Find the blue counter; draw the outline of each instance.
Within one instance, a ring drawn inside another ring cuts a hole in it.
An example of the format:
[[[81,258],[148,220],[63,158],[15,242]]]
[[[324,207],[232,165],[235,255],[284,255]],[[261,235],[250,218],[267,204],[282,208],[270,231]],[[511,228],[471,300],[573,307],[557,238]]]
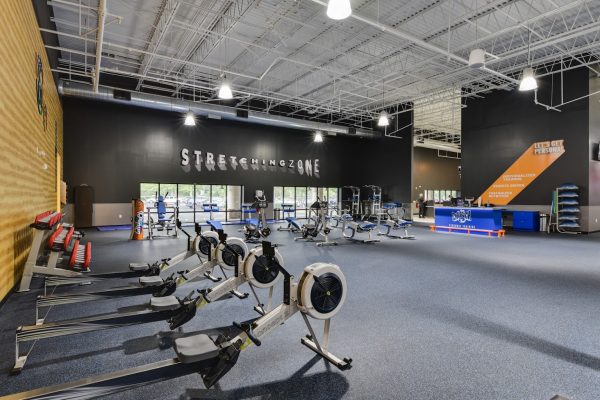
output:
[[[435,207],[435,230],[445,232],[476,234],[489,236],[489,232],[498,232],[502,231],[502,208],[474,207],[475,208],[463,207]]]

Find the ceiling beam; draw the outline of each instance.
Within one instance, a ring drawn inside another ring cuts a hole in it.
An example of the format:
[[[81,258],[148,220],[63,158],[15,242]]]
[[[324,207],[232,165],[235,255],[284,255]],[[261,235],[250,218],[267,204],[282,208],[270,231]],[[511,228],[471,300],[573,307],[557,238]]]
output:
[[[99,0],[98,7],[98,19],[96,40],[96,44],[95,65],[93,79],[93,90],[97,93],[98,91],[100,75],[100,69],[102,53],[103,44],[104,28],[106,17],[106,0]]]
[[[168,31],[171,24],[174,19],[180,4],[178,0],[163,0],[152,31],[149,42],[145,49],[150,53],[143,53],[141,61],[141,65],[138,72],[143,76],[145,76],[151,66],[154,57],[153,53],[157,52]],[[143,81],[143,79],[139,79],[135,90],[139,91]]]

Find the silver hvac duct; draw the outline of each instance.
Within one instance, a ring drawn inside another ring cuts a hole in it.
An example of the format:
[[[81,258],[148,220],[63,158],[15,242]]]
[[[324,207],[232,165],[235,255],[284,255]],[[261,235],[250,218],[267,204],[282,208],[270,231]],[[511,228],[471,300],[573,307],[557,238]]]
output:
[[[421,139],[415,136],[414,141],[414,147],[420,147],[456,153],[461,153],[461,148],[458,144],[429,139]]]
[[[130,100],[113,96],[115,90],[101,86],[96,94],[91,85],[76,82],[60,80],[58,86],[59,93],[64,96],[90,99],[107,102],[184,113],[191,111],[196,115],[245,122],[257,124],[311,131],[320,131],[338,134],[373,138],[376,136],[372,130],[356,129],[355,133],[350,133],[350,128],[346,127],[287,117],[273,115],[248,110],[247,118],[238,116],[235,108],[220,105],[200,103],[195,103],[177,99],[169,99],[161,96],[137,92],[130,92]]]

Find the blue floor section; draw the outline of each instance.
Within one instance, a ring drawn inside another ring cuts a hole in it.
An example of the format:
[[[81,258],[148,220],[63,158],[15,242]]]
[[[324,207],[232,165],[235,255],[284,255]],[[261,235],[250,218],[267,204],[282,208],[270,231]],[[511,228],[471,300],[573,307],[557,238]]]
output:
[[[122,231],[131,230],[131,225],[110,225],[108,226],[100,226],[96,227],[97,230],[101,232],[118,231]]]
[[[329,349],[338,356],[354,358],[352,370],[340,371],[317,358],[299,342],[308,332],[300,315],[296,315],[267,336],[260,347],[250,347],[215,389],[205,390],[197,373],[105,397],[112,399],[316,399],[497,400],[515,399],[548,400],[559,394],[571,400],[600,400],[600,235],[568,236],[510,232],[503,239],[431,233],[425,226],[411,229],[417,240],[387,240],[367,245],[339,239],[339,229],[330,234],[341,245],[321,248],[309,243],[292,241],[296,234],[274,230],[270,239],[279,245],[287,269],[298,278],[305,266],[315,262],[333,262],[343,268],[348,284],[348,297],[339,314],[333,319]],[[0,395],[73,380],[175,357],[171,346],[175,338],[198,331],[213,334],[236,322],[255,317],[252,296],[243,301],[236,298],[210,303],[180,332],[171,332],[164,321],[38,341],[23,372],[15,377],[8,374],[13,362],[15,327],[33,323],[35,297],[42,292],[38,289],[27,293],[11,294],[0,311]],[[185,250],[184,238],[129,242],[127,232],[89,230],[85,238],[93,242],[94,253],[92,267],[95,272],[124,270],[131,261],[152,261]],[[50,321],[109,312],[147,303],[148,295],[57,306],[47,314]],[[193,288],[206,288],[214,285],[205,279],[177,292],[183,296]],[[226,227],[227,233],[236,236],[238,227]],[[280,287],[275,292],[276,304],[283,297]],[[189,260],[178,270],[192,267],[195,263]],[[87,287],[73,288],[71,292],[91,290]],[[316,332],[320,332],[323,323],[315,321]]]

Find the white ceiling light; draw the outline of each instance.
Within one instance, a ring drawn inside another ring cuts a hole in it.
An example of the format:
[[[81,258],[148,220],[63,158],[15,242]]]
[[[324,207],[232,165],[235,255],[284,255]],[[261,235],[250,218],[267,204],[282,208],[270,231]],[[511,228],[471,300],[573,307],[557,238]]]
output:
[[[519,91],[528,91],[533,90],[538,88],[537,82],[534,73],[533,69],[530,67],[528,67],[523,70],[523,74],[519,87]]]
[[[321,132],[319,131],[317,131],[314,136],[314,142],[320,143],[323,142],[323,136]]]
[[[470,54],[469,59],[469,66],[472,68],[477,69],[481,68],[485,66],[485,51],[482,49],[473,49]]]
[[[347,18],[352,14],[352,10],[350,0],[329,0],[327,8],[327,16],[332,19],[337,20],[341,20]]]
[[[191,111],[187,113],[184,121],[184,125],[189,126],[195,126],[196,124],[195,117],[194,115]]]
[[[233,95],[231,87],[225,76],[224,76],[218,90],[218,98],[221,99],[228,100],[233,98]]]
[[[386,111],[382,111],[379,116],[378,120],[377,125],[381,127],[385,127],[389,126],[389,117],[387,112]]]

